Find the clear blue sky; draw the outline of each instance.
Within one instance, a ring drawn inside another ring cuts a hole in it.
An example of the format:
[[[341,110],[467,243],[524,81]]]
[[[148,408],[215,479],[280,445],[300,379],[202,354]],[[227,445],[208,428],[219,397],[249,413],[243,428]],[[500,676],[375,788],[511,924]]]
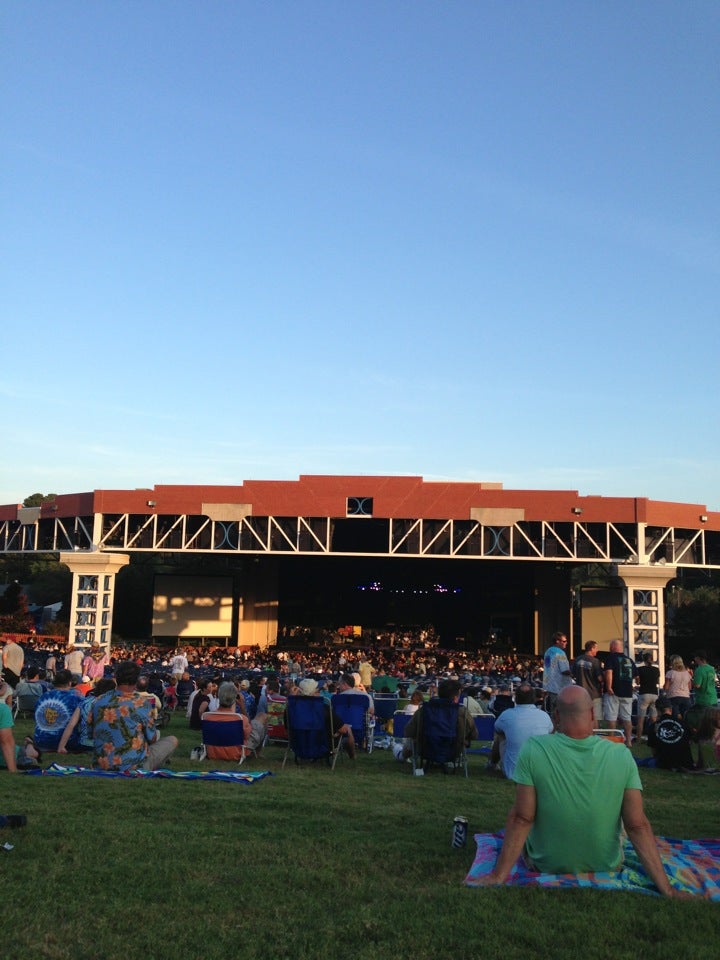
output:
[[[506,488],[576,488],[582,493],[698,502],[719,510],[720,281],[720,3],[710,2],[373,0],[58,2],[3,3],[1,124],[2,178],[0,503],[18,502],[29,493],[296,478],[300,473],[411,474],[433,479],[502,481]]]

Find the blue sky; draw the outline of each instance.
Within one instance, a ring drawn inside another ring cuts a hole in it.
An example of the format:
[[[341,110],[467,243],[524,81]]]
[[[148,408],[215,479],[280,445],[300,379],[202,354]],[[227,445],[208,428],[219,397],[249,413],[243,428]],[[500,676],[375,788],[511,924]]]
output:
[[[508,488],[578,489],[581,494],[640,496],[720,506],[719,400],[720,160],[720,6],[715,2],[373,2],[184,2],[7,2],[3,4],[2,95],[1,408],[0,503],[15,503],[30,493],[293,478],[306,473],[411,474],[433,479],[501,481]]]

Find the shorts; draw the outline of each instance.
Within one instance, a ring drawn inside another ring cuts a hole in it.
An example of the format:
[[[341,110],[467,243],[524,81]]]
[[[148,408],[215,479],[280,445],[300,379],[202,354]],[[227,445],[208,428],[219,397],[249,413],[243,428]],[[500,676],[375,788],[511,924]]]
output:
[[[177,746],[178,740],[173,736],[163,737],[148,745],[147,752],[147,757],[141,768],[147,770],[158,770],[169,759]]]
[[[623,698],[613,695],[603,694],[603,720],[614,722],[618,720],[622,722],[631,722],[632,716],[632,698]]]
[[[640,694],[638,697],[638,702],[637,719],[639,720],[643,719],[647,715],[653,720],[657,715],[655,705],[658,695],[656,694]]]

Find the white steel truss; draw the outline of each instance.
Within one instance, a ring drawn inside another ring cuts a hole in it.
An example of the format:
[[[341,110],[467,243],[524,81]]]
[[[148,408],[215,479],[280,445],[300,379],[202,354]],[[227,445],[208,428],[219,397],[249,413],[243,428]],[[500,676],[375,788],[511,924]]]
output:
[[[98,549],[104,552],[161,552],[251,554],[415,557],[632,564],[651,564],[720,568],[720,532],[672,527],[651,527],[641,523],[523,520],[505,526],[484,524],[477,520],[437,519],[354,519],[321,517],[248,516],[238,520],[215,520],[203,515],[127,514],[42,518],[28,524],[17,520],[0,521],[0,553],[35,553]]]

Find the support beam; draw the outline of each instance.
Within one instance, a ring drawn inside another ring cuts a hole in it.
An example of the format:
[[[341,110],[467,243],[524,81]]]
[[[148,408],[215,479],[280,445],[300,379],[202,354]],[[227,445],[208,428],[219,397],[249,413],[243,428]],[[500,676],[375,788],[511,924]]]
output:
[[[613,571],[624,584],[624,604],[623,631],[624,649],[628,656],[637,661],[647,650],[653,653],[653,661],[659,668],[663,679],[665,660],[665,607],[663,591],[669,581],[676,577],[677,571],[675,567],[662,565],[644,565],[622,566],[617,565]]]
[[[238,647],[258,646],[263,649],[276,642],[278,629],[279,583],[279,570],[275,558],[265,558],[247,565],[243,577],[239,602]]]
[[[59,560],[70,568],[73,576],[69,640],[77,648],[87,649],[96,640],[109,655],[110,650],[115,581],[116,572],[130,562],[129,556],[122,554],[105,554],[96,550],[88,552],[60,552]]]

